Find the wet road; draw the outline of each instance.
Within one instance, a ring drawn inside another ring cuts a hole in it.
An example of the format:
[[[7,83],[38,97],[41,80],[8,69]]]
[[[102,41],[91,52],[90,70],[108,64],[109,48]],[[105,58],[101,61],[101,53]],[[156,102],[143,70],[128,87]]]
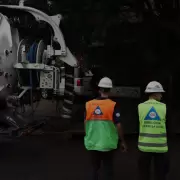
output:
[[[82,137],[67,141],[63,140],[60,135],[43,135],[39,136],[33,136],[24,138],[19,140],[7,141],[1,140],[0,147],[0,174],[1,180],[73,180],[83,180],[87,179],[88,171],[88,155],[83,146],[83,141]],[[115,180],[123,179],[130,180],[135,179],[137,172],[136,165],[138,154],[136,147],[136,137],[128,137],[127,140],[129,148],[129,152],[125,154],[121,154],[119,150],[116,155],[115,165]],[[175,137],[170,139],[171,170],[169,174],[168,180],[179,180],[180,178],[179,163],[180,165],[180,137]]]

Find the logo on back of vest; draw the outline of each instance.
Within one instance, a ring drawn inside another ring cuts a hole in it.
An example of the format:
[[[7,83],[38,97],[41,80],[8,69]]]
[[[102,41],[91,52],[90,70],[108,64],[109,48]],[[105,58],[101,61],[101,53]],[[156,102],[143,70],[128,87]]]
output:
[[[93,114],[96,115],[103,115],[103,114],[99,106],[97,106]]]
[[[147,114],[145,118],[145,120],[154,120],[159,121],[160,119],[160,118],[155,108],[153,106]]]

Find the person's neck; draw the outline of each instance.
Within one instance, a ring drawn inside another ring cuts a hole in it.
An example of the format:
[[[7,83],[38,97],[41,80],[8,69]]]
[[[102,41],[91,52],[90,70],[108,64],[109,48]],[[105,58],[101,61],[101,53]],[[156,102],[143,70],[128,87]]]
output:
[[[104,98],[108,98],[108,95],[107,94],[103,94],[102,92],[101,97]]]
[[[150,95],[149,100],[156,100],[157,101],[155,97],[151,96]]]

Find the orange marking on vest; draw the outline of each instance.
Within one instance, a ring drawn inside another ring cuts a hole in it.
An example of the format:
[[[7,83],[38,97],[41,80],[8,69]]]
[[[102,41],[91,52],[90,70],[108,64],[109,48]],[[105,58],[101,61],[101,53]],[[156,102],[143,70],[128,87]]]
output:
[[[113,116],[114,108],[116,103],[113,101],[109,99],[105,100],[93,100],[86,103],[86,121],[93,120],[106,120],[113,121]],[[102,113],[103,114],[99,114],[99,115],[94,113],[97,108],[98,107],[99,107]]]

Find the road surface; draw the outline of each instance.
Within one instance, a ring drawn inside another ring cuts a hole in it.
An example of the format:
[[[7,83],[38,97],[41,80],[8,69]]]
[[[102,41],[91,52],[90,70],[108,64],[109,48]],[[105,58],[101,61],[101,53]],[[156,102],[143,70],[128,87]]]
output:
[[[1,139],[0,148],[0,172],[1,180],[73,180],[83,180],[87,179],[88,174],[89,170],[88,159],[88,154],[85,150],[83,146],[83,137],[75,138],[71,140],[64,140],[61,135],[46,135],[26,137],[18,140],[9,141]],[[132,137],[127,137],[127,141],[129,148],[129,152],[123,155],[119,150],[116,155],[115,166],[115,180],[123,179],[130,180],[134,180],[137,174],[137,163],[138,153],[136,149],[136,137],[130,136]],[[168,180],[179,180],[180,178],[179,163],[180,165],[180,137],[174,137],[170,139],[170,142],[171,170],[169,174]]]

